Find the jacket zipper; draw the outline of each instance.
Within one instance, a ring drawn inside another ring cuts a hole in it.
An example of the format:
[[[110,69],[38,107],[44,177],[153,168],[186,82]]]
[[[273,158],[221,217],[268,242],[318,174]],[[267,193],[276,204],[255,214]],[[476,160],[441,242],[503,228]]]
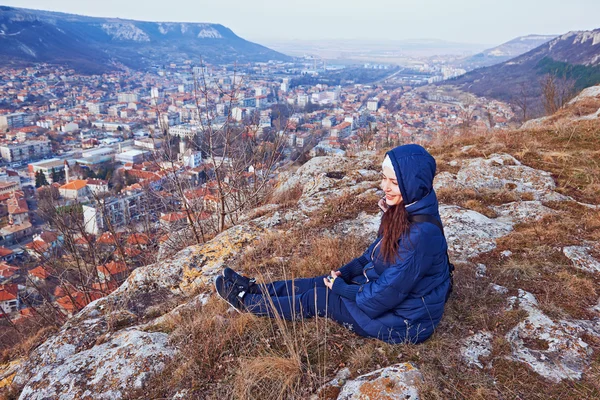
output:
[[[379,241],[374,247],[371,254],[371,267],[363,269],[363,275],[365,276],[366,280],[365,284],[369,282],[369,279],[366,273],[369,270],[373,268],[374,268],[373,260],[375,249],[376,251],[377,246],[379,246],[381,242],[381,240],[379,240]]]

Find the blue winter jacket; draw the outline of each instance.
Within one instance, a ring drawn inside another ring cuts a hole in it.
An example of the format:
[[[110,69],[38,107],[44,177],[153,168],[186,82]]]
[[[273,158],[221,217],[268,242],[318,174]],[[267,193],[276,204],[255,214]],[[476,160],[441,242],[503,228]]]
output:
[[[447,244],[442,232],[436,225],[426,222],[411,223],[409,233],[400,239],[398,253],[395,262],[385,262],[380,254],[380,237],[360,256],[341,268],[342,278],[334,281],[333,292],[341,296],[351,314],[359,326],[368,336],[375,337],[390,343],[419,343],[430,337],[442,317],[446,296],[450,283],[449,269],[447,257]],[[395,148],[387,153],[392,161],[401,193],[409,215],[428,214],[440,219],[437,199],[432,186],[436,167],[435,160],[423,147],[416,145],[406,145]]]

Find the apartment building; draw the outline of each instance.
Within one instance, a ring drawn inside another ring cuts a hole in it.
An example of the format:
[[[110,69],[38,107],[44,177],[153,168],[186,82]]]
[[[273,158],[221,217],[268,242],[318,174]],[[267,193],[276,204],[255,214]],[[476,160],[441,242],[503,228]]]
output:
[[[51,155],[51,146],[49,140],[33,140],[20,143],[13,143],[0,145],[0,154],[3,160],[7,162],[19,162],[32,160],[42,158]]]

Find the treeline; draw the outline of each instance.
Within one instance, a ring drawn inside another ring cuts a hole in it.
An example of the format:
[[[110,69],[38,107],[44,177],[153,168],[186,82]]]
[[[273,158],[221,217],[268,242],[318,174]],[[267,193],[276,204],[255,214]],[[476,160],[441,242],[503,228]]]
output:
[[[342,85],[347,83],[364,84],[370,83],[382,79],[398,70],[397,67],[384,70],[372,69],[368,69],[360,67],[355,67],[351,68],[346,68],[342,70],[331,71],[327,71],[317,76],[313,76],[305,75],[292,79],[290,83],[290,87],[304,86],[308,85],[313,86],[319,84],[326,84],[332,86]]]
[[[574,88],[576,91],[580,91],[587,87],[593,86],[600,83],[600,66],[575,65],[568,63],[554,60],[548,57],[545,57],[540,60],[536,66],[537,74],[542,75],[548,74],[574,81]]]

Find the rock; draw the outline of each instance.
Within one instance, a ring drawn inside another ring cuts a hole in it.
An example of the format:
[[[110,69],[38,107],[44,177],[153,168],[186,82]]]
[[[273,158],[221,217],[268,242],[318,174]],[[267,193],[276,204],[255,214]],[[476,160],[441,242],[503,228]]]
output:
[[[490,207],[498,214],[498,219],[504,221],[514,223],[527,222],[536,221],[548,215],[554,215],[558,213],[556,211],[545,206],[539,201],[519,201],[505,204],[498,206],[494,206]]]
[[[536,200],[566,200],[568,197],[553,192],[556,187],[553,178],[549,172],[534,169],[523,165],[511,155],[505,154],[494,154],[487,158],[480,158],[464,161],[462,167],[456,175],[457,182],[463,186],[481,190],[500,190],[504,189],[514,191],[518,193],[529,193],[533,195]]]
[[[18,369],[23,361],[22,359],[17,359],[12,361],[5,364],[0,364],[0,390],[11,385],[17,373]]]
[[[524,130],[537,128],[542,127],[550,120],[549,116],[529,120],[522,124],[523,125],[519,128]]]
[[[350,370],[347,368],[342,368],[336,375],[332,380],[321,387],[316,394],[312,395],[309,400],[327,399],[336,398],[339,393],[341,388],[347,381],[351,374]]]
[[[327,177],[327,173],[340,172],[344,173],[351,170],[356,170],[356,161],[349,158],[336,156],[327,156],[325,157],[314,157],[300,167],[294,172],[285,172],[279,175],[279,183],[275,190],[275,195],[280,194],[297,186],[301,186],[304,193],[313,193],[320,190],[329,188],[335,183],[336,179]]]
[[[489,251],[496,247],[496,239],[507,234],[512,231],[512,224],[491,219],[477,212],[456,206],[440,206],[440,214],[444,224],[446,237],[451,255],[458,260],[466,260],[481,253]]]
[[[410,363],[400,363],[368,373],[346,383],[343,387],[337,399],[340,400],[364,400],[369,399],[376,400],[393,400],[397,399],[414,400],[419,399],[417,385],[423,378],[419,370]]]
[[[345,235],[353,235],[363,237],[367,237],[370,239],[374,240],[380,225],[381,217],[379,214],[375,215],[368,214],[365,212],[361,212],[356,219],[344,221],[334,226],[332,230],[333,232]]]
[[[505,250],[500,253],[500,254],[502,257],[507,258],[513,255],[512,251],[508,250]]]
[[[506,294],[508,293],[508,289],[506,287],[492,283],[490,286],[491,290],[492,290],[500,294]]]
[[[449,189],[460,188],[461,184],[457,180],[456,176],[449,172],[445,171],[441,172],[435,176],[433,186],[436,191],[440,189]]]
[[[528,317],[507,333],[506,338],[512,349],[511,360],[524,363],[537,373],[551,381],[558,382],[564,379],[580,379],[591,359],[592,348],[578,336],[591,332],[588,325],[589,321],[554,321],[546,315],[539,309],[537,301],[531,293],[519,289],[518,296],[509,298],[509,304],[512,309],[517,307],[527,312]]]
[[[479,264],[476,265],[476,278],[483,278],[486,276],[487,268],[484,264],[479,263]]]
[[[462,357],[469,366],[476,366],[480,368],[484,368],[482,364],[479,360],[480,357],[487,357],[491,354],[493,333],[482,331],[465,339],[461,352]]]
[[[595,85],[597,86],[592,86],[584,89],[575,97],[568,102],[569,105],[574,104],[586,98],[595,98],[600,97],[600,85]]]
[[[102,344],[80,351],[71,346],[65,346],[60,353],[52,352],[56,357],[54,361],[35,366],[29,374],[30,378],[20,383],[25,385],[19,398],[29,400],[59,398],[64,400],[85,398],[90,399],[121,399],[125,390],[142,388],[146,380],[153,374],[163,370],[166,361],[174,355],[174,349],[169,347],[167,333],[148,333],[135,330],[124,330],[113,335]],[[40,355],[48,348],[46,343],[42,348],[35,351]]]
[[[568,258],[572,261],[574,266],[577,268],[587,272],[596,273],[600,272],[600,262],[599,262],[589,255],[590,248],[582,246],[570,246],[563,248],[563,252],[567,258]]]

